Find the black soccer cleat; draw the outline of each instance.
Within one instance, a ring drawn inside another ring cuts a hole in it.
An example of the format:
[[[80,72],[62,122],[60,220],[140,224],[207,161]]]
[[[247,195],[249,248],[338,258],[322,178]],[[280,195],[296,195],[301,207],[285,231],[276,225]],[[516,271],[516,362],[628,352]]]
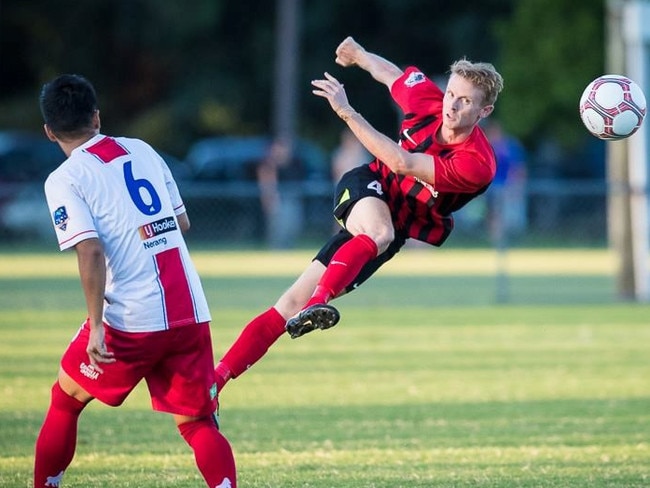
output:
[[[295,316],[289,319],[285,325],[285,329],[293,339],[300,337],[316,329],[324,330],[332,327],[336,325],[340,319],[340,314],[337,309],[330,305],[324,304],[315,304],[301,311]]]

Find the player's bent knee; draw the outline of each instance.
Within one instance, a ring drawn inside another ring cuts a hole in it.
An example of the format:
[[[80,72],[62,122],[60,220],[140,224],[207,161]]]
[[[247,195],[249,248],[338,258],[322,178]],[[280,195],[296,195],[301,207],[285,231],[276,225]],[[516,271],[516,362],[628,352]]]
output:
[[[375,231],[374,233],[368,235],[374,241],[377,246],[378,251],[378,255],[384,252],[389,246],[395,238],[394,230],[390,227],[385,227]]]

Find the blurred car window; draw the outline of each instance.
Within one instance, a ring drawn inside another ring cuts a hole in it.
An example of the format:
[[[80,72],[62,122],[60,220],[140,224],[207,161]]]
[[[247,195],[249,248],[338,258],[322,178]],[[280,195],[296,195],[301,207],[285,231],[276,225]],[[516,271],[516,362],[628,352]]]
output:
[[[191,170],[191,179],[184,182],[182,192],[184,201],[192,218],[192,238],[199,240],[241,242],[262,242],[269,224],[262,206],[257,170],[260,165],[271,153],[273,139],[266,135],[250,136],[221,136],[199,139],[190,147],[185,159]],[[299,224],[307,235],[315,227],[318,231],[324,227],[320,223],[325,220],[329,229],[331,190],[331,182],[328,156],[319,146],[305,139],[296,139],[291,163],[278,168],[278,185],[283,193],[294,195],[305,220]]]
[[[43,191],[43,184],[49,173],[67,158],[58,145],[48,140],[44,134],[16,131],[0,131],[0,237],[7,239],[18,237],[50,237],[54,235]]]
[[[194,143],[190,148],[185,159],[191,169],[193,179],[202,181],[211,180],[223,182],[256,182],[257,178],[256,168],[268,154],[273,140],[267,136],[225,136],[201,139]],[[287,175],[286,179],[316,181],[321,181],[329,178],[327,157],[321,149],[310,141],[299,139],[295,144],[294,157],[298,164],[293,166],[294,175]]]
[[[48,174],[66,159],[65,155],[57,144],[50,141],[43,135],[14,131],[0,132],[0,183],[12,183],[44,181]]]

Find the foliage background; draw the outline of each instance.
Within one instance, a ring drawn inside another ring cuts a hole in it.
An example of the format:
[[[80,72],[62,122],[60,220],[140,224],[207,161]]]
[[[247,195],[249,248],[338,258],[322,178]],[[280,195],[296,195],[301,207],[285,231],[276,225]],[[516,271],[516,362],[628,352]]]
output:
[[[182,157],[190,143],[198,137],[217,134],[269,133],[271,120],[275,38],[275,3],[268,0],[237,2],[221,0],[57,0],[3,0],[0,7],[0,129],[17,128],[40,131],[37,97],[41,84],[61,72],[77,72],[91,78],[99,91],[105,132],[146,138],[162,149]],[[503,74],[507,83],[496,113],[507,129],[533,148],[541,136],[557,139],[567,150],[580,144],[587,135],[577,120],[577,100],[584,86],[603,70],[604,0],[467,0],[461,4],[439,0],[333,0],[329,1],[301,0],[298,134],[314,140],[327,148],[335,144],[340,126],[319,98],[311,97],[309,81],[328,70],[343,78],[354,105],[381,130],[390,134],[396,128],[397,114],[389,102],[384,89],[359,70],[342,70],[334,64],[334,49],[345,36],[352,35],[367,47],[402,66],[416,64],[432,76],[444,75],[451,61],[461,56],[493,62]]]

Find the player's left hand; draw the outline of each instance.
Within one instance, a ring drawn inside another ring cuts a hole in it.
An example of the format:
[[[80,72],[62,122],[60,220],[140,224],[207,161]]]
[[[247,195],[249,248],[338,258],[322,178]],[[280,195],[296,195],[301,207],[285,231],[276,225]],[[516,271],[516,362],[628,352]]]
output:
[[[313,94],[327,99],[334,111],[338,114],[342,111],[353,110],[349,103],[344,87],[337,79],[325,71],[324,75],[326,79],[314,80],[310,83],[318,89],[312,91]]]

